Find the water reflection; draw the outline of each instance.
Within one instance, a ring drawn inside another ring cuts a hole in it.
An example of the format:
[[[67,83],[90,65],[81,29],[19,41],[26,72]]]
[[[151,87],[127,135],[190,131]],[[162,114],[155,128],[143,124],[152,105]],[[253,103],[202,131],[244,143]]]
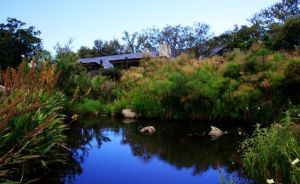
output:
[[[237,144],[240,139],[238,136],[230,135],[224,136],[217,141],[212,142],[208,136],[188,136],[192,132],[200,132],[207,131],[207,127],[193,124],[187,124],[183,125],[179,123],[168,123],[163,125],[159,125],[157,133],[153,136],[145,136],[136,132],[136,127],[132,126],[126,128],[123,135],[126,139],[132,150],[134,155],[146,160],[152,159],[150,157],[156,156],[179,169],[184,168],[193,168],[193,175],[197,175],[211,167],[217,170],[222,165],[227,165],[229,170],[236,170],[232,166],[230,158],[235,156]]]
[[[232,129],[227,129],[230,133],[215,141],[211,141],[210,136],[203,136],[200,132],[208,132],[210,128],[210,124],[185,122],[147,122],[123,123],[122,121],[114,119],[95,119],[93,120],[87,120],[71,128],[69,132],[69,140],[68,144],[72,153],[72,159],[69,166],[63,169],[64,171],[59,174],[59,180],[64,183],[220,183],[220,177],[225,178],[225,184],[232,178],[234,178],[234,183],[248,183],[247,179],[242,176],[242,170],[238,166],[236,158],[238,158],[237,151],[238,142],[241,141],[241,137]],[[154,125],[156,129],[155,135],[144,135],[139,133],[137,129],[141,125]]]

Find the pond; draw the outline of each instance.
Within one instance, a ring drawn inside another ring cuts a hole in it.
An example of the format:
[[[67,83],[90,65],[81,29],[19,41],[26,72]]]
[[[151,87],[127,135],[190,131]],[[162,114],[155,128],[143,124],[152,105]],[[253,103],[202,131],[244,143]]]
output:
[[[186,121],[145,121],[129,122],[116,119],[102,118],[97,118],[74,123],[68,132],[69,139],[68,146],[71,150],[72,156],[72,160],[64,167],[57,168],[56,173],[47,176],[47,180],[41,182],[54,183],[72,183],[79,184],[108,183],[112,184],[119,183],[141,183],[145,184],[162,183],[166,184],[170,183],[174,184],[215,183],[230,183],[231,180],[235,183],[252,183],[252,181],[244,176],[243,170],[239,165],[239,143],[243,140],[243,136],[238,134],[237,128],[219,125],[220,128],[229,132],[216,140],[212,140],[207,134],[210,129],[211,123]],[[152,125],[156,128],[156,132],[151,135],[145,135],[138,132],[138,126]]]

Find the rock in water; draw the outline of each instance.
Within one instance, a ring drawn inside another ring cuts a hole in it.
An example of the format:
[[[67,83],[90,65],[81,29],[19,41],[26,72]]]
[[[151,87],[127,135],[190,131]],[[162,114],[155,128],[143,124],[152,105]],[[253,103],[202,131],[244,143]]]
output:
[[[147,134],[154,134],[156,130],[153,126],[147,126],[145,127],[139,126],[138,129],[140,133]]]
[[[131,109],[124,109],[123,108],[122,113],[125,118],[136,118],[137,117],[137,113],[135,112]]]
[[[216,140],[217,139],[224,134],[223,131],[222,131],[218,128],[214,126],[211,126],[211,131],[207,134],[211,136],[212,140]]]

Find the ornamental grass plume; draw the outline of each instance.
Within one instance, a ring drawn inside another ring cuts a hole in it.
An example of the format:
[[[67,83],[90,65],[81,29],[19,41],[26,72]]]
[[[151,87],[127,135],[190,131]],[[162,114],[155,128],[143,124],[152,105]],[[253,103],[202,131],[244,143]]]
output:
[[[24,62],[16,69],[9,67],[2,73],[3,84],[4,84],[6,90],[5,91],[9,93],[14,90],[17,89],[21,89],[30,92],[41,90],[50,90],[54,88],[56,84],[59,75],[55,73],[55,66],[48,63],[42,63],[42,65],[40,68],[34,67],[28,68],[25,62]]]

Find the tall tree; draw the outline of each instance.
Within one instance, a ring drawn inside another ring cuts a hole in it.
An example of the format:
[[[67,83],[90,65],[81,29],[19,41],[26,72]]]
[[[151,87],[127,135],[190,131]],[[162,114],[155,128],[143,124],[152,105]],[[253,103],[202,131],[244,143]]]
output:
[[[191,26],[184,26],[178,25],[174,26],[168,25],[161,29],[161,30],[154,27],[149,29],[144,30],[140,33],[136,33],[130,34],[128,32],[124,32],[123,39],[125,43],[126,52],[133,53],[147,50],[151,51],[158,47],[158,45],[165,42],[169,45],[172,50],[176,55],[181,52],[186,51],[192,48],[198,47],[206,41],[210,36],[208,33],[209,29],[209,25],[198,23]]]
[[[7,24],[1,23],[0,26],[0,68],[4,69],[9,66],[14,67],[18,66],[22,60],[22,56],[31,57],[35,54],[42,49],[41,40],[38,36],[40,35],[40,31],[35,31],[35,27],[31,26],[27,28],[23,28],[26,24],[14,18],[7,18]]]
[[[115,40],[106,41],[100,40],[96,40],[94,41],[94,45],[93,49],[95,54],[97,54],[97,56],[102,56],[113,55],[122,54],[124,49],[123,47],[118,40],[114,39]]]
[[[90,48],[85,46],[81,46],[77,52],[79,57],[82,58],[86,58],[99,56],[100,55],[98,51],[94,49],[90,49]]]
[[[61,45],[58,42],[54,48],[56,52],[56,54],[54,62],[56,63],[57,69],[60,74],[59,80],[57,82],[57,86],[62,89],[66,91],[64,92],[69,95],[74,92],[72,87],[71,87],[76,79],[76,76],[78,76],[85,72],[85,68],[78,62],[79,58],[77,54],[73,51],[71,46],[72,42],[71,38],[65,45]],[[71,91],[69,90],[72,89]]]
[[[141,49],[140,47],[142,43],[141,44],[141,40],[138,38],[140,38],[137,32],[136,32],[132,34],[128,33],[130,32],[125,31],[123,36],[122,39],[125,43],[125,52],[128,53],[135,53],[140,51]]]
[[[104,56],[108,55],[112,55],[123,54],[124,50],[124,46],[120,44],[120,42],[118,40],[114,39],[115,40],[111,40],[107,42],[108,41],[104,42],[104,43],[103,47],[100,53]]]

